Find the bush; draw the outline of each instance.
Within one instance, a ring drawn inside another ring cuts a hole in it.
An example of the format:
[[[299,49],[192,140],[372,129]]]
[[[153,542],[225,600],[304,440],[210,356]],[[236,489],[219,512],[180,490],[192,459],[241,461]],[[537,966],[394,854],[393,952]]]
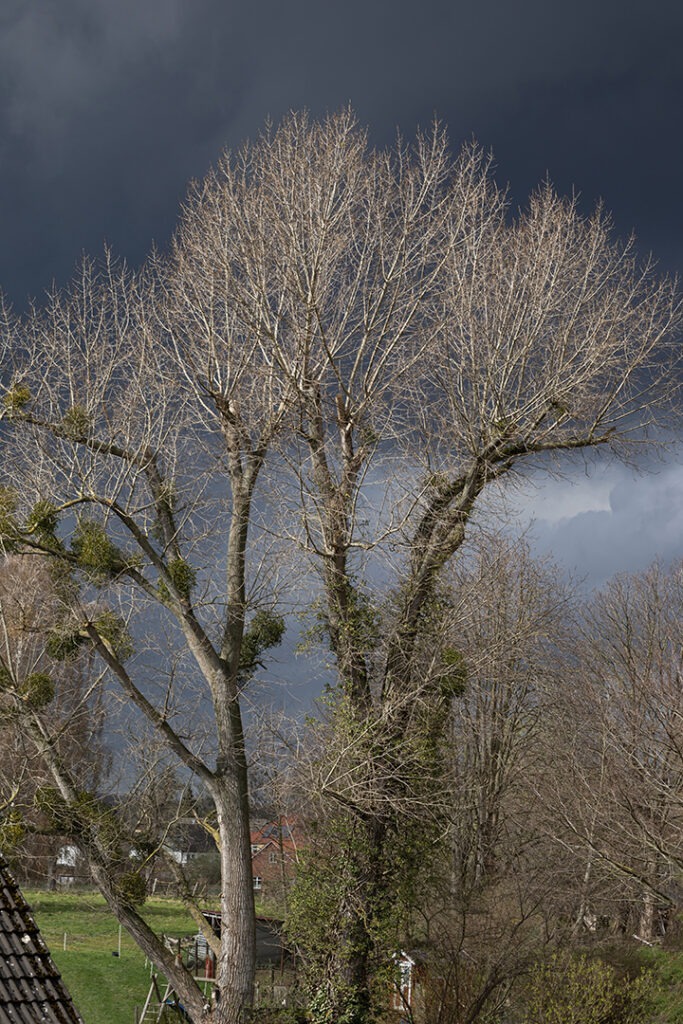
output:
[[[531,974],[522,1024],[649,1024],[651,1017],[648,1009],[654,993],[654,976],[649,972],[642,972],[632,979],[619,976],[616,970],[599,959],[567,954],[555,954],[546,962],[536,965]]]

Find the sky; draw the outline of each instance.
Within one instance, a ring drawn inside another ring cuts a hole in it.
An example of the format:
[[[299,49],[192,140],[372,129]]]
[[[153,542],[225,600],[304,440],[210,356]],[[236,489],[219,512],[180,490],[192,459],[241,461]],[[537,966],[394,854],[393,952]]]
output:
[[[682,105],[683,97],[683,4],[678,0],[575,0],[571,5],[550,0],[421,0],[348,0],[344,3],[203,0],[2,0],[0,11],[0,288],[19,311],[54,282],[64,285],[83,252],[98,254],[106,241],[118,255],[138,266],[153,243],[167,245],[189,179],[203,176],[225,147],[233,148],[288,111],[306,107],[315,117],[351,104],[376,144],[391,144],[398,129],[406,138],[437,116],[448,126],[454,149],[474,137],[494,154],[499,182],[509,183],[512,206],[521,205],[534,186],[548,176],[561,192],[579,191],[586,211],[603,199],[620,237],[635,232],[641,253],[654,252],[664,273],[683,271]],[[516,497],[520,527],[529,530],[535,545],[594,586],[616,571],[639,570],[657,556],[668,562],[683,557],[683,456],[675,450],[645,478],[613,464],[586,473],[573,466],[563,480],[528,489]]]

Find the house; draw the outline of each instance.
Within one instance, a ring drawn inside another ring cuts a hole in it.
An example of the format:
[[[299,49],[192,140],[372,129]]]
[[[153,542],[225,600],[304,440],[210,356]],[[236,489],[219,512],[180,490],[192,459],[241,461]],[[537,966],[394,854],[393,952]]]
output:
[[[216,851],[215,841],[202,825],[192,818],[181,818],[169,832],[163,844],[163,848],[167,855],[181,866],[185,866],[204,855]]]
[[[55,885],[61,888],[70,888],[79,882],[86,882],[88,877],[85,873],[84,860],[77,846],[71,843],[60,846],[56,854],[53,877]]]
[[[0,1024],[83,1024],[48,950],[30,910],[2,855],[0,855]]]
[[[275,821],[264,821],[256,823],[251,832],[252,876],[254,892],[277,897],[296,874],[298,857],[304,843],[303,831],[297,819],[282,817]]]

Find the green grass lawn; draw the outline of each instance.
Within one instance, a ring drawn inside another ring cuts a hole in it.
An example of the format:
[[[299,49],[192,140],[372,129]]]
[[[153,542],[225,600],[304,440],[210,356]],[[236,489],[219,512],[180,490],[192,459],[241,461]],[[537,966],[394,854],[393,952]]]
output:
[[[25,894],[54,959],[86,1024],[134,1024],[136,1006],[139,1010],[145,1001],[150,985],[150,971],[143,955],[124,930],[121,941],[121,956],[117,958],[119,935],[118,924],[99,893],[50,893],[28,890]],[[178,937],[192,935],[198,929],[178,900],[149,899],[143,909],[143,915],[155,931]]]
[[[141,1010],[150,987],[150,970],[143,955],[124,931],[121,940],[121,957],[113,956],[112,952],[118,952],[119,932],[118,924],[99,894],[91,892],[51,893],[29,889],[25,894],[56,963],[86,1024],[134,1024],[136,1008]],[[683,1024],[683,952],[656,949],[645,950],[629,948],[628,969],[635,971],[642,966],[655,968],[660,984],[648,1024]],[[156,932],[178,937],[194,935],[197,929],[180,902],[165,898],[150,898],[143,908],[143,915]],[[611,960],[620,963],[618,951]]]
[[[659,983],[659,988],[653,1000],[652,1017],[648,1024],[683,1024],[683,953],[664,951],[659,948],[641,952],[640,960],[643,966],[655,970]]]

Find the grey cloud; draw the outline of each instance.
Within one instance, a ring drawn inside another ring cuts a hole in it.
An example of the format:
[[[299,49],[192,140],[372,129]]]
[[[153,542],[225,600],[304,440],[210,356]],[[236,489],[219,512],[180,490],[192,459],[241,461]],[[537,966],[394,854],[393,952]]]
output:
[[[46,286],[53,274],[62,280],[82,249],[98,251],[104,238],[136,263],[154,239],[166,243],[188,178],[202,175],[226,144],[233,147],[259,131],[268,115],[277,121],[287,110],[307,107],[317,116],[351,102],[378,142],[390,142],[398,126],[407,136],[437,113],[449,124],[455,144],[474,133],[499,156],[502,178],[512,177],[519,199],[549,170],[565,190],[575,184],[625,210],[627,228],[646,219],[638,174],[646,174],[654,227],[645,241],[674,262],[681,252],[670,227],[681,221],[680,202],[671,209],[679,150],[678,134],[664,131],[682,86],[677,47],[683,25],[683,6],[663,1],[645,11],[639,2],[577,0],[568,8],[542,0],[490,0],[476,5],[428,0],[418,8],[402,0],[350,0],[344,5],[266,0],[248,5],[228,0],[5,0],[0,17],[0,221],[3,226],[0,281],[17,300]],[[663,189],[654,175],[667,175]]]
[[[7,123],[12,134],[33,138],[37,151],[49,151],[52,158],[56,144],[70,124],[77,124],[83,113],[98,106],[116,86],[118,79],[148,61],[158,51],[173,44],[180,36],[182,25],[182,1],[136,4],[128,0],[120,0],[115,4],[103,2],[65,2],[58,3],[41,2],[24,6],[9,24],[5,23],[0,51],[5,85]]]
[[[214,0],[117,0],[64,0],[15,6],[13,16],[6,16],[0,51],[9,123],[14,134],[34,137],[37,154],[61,147],[61,157],[67,157],[70,126],[77,132],[82,118],[103,103],[109,114],[118,106],[116,130],[125,125],[123,109],[136,120],[135,100],[162,78],[170,103],[184,102],[202,120],[209,105],[220,115],[222,141],[237,142],[237,134],[251,134],[268,114],[277,118],[288,108],[306,106],[317,112],[352,101],[366,119],[380,122],[379,130],[392,132],[397,122],[412,131],[411,118],[465,108],[463,122],[491,103],[506,106],[522,100],[528,89],[564,80],[568,73],[582,80],[621,74],[639,64],[655,43],[674,38],[683,21],[679,8],[660,3],[641,23],[638,5],[580,1],[565,10],[538,0],[514,4],[495,2],[466,7],[432,0],[419,9],[401,2],[362,3],[358,0],[336,7],[299,0],[286,4],[267,0],[248,6]],[[225,91],[236,87],[244,96],[241,108],[221,112]],[[155,95],[163,121],[163,96]]]
[[[532,524],[529,534],[538,553],[549,553],[568,570],[585,579],[588,586],[600,585],[608,578],[621,571],[642,571],[657,558],[667,565],[683,558],[683,467],[675,463],[655,474],[633,477],[627,469],[612,466],[607,469],[613,484],[609,492],[609,508],[598,507],[552,520],[542,517],[543,509],[539,506],[539,517]],[[585,489],[583,503],[590,506],[591,489],[595,494],[596,507],[604,503],[598,474],[595,480],[576,477],[572,486]],[[572,495],[567,492],[567,501],[572,501]],[[555,487],[567,488],[566,482]],[[561,498],[554,509],[561,508]],[[580,495],[576,500],[580,506],[582,500]],[[522,522],[527,521],[527,515],[522,515]]]

